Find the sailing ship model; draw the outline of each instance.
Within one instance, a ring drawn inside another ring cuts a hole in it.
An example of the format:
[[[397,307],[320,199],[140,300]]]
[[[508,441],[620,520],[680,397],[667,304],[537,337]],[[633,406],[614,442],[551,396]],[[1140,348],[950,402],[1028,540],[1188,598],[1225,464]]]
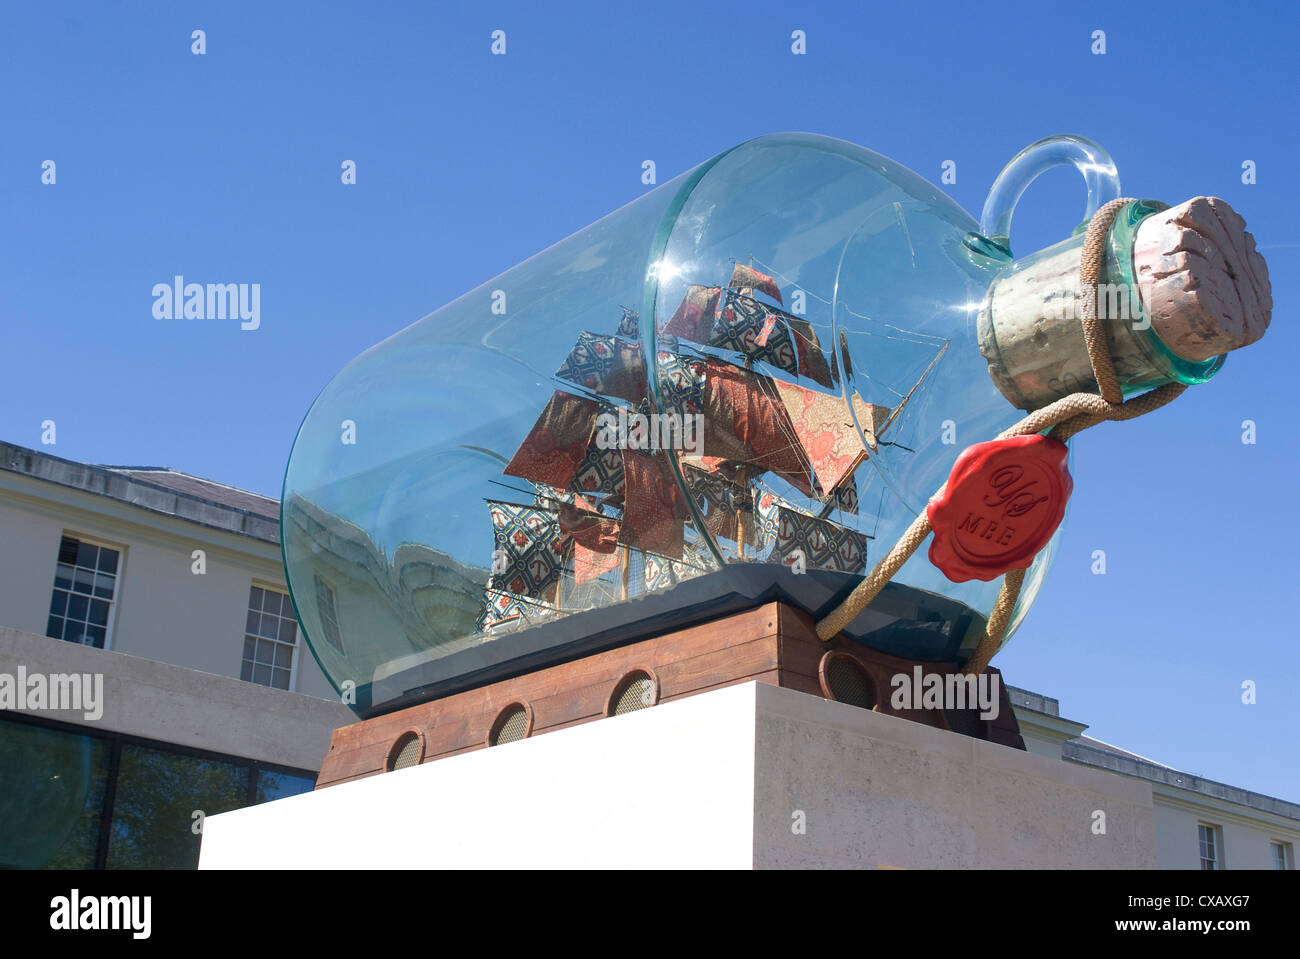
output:
[[[320,394],[299,431],[285,479],[285,570],[316,659],[363,720],[336,731],[317,788],[581,724],[741,683],[762,682],[1021,749],[1025,747],[1004,686],[995,717],[954,704],[913,707],[891,695],[898,676],[973,681],[997,669],[968,670],[1002,594],[993,578],[950,579],[942,566],[910,561],[828,638],[816,628],[862,584],[873,534],[892,544],[949,477],[958,454],[947,427],[987,441],[1028,413],[1101,385],[1085,328],[1056,301],[1085,302],[1095,281],[1150,305],[1150,325],[1109,324],[1106,339],[1122,395],[1206,382],[1229,352],[1260,338],[1271,310],[1266,271],[1242,220],[1221,201],[1201,196],[1169,210],[1152,201],[1105,202],[1121,193],[1113,164],[1100,146],[1081,137],[1049,137],[1018,153],[996,181],[979,224],[935,187],[879,154],[825,137],[786,133],[738,145],[660,188],[657,200],[631,204],[482,286],[493,293],[490,327],[482,295],[459,298],[354,360]],[[1026,182],[1065,161],[1087,174],[1090,223],[1107,234],[1100,260],[1093,227],[1031,256],[1012,259],[1008,224]],[[337,423],[362,411],[383,424],[368,446],[339,450]],[[725,267],[724,251],[758,250],[803,280],[788,309],[777,283],[794,284],[761,260]],[[1011,612],[1012,631],[1036,594],[1051,553],[1042,551]],[[836,291],[826,310],[803,314],[813,286]],[[486,494],[492,537],[465,503]],[[850,360],[849,347],[878,334],[884,347]],[[537,410],[532,377],[549,382],[550,398]],[[642,314],[614,300],[640,290]],[[538,369],[536,344],[559,345]],[[671,246],[688,277],[661,259]],[[524,307],[506,315],[498,290]],[[1187,244],[1216,254],[1186,259]],[[445,403],[459,415],[428,417]]]
[[[867,402],[854,389],[849,398],[793,383],[799,377],[847,394],[853,373],[845,333],[829,359],[811,322],[786,310],[774,277],[737,262],[726,286],[691,285],[673,315],[655,335],[655,397],[651,398],[636,311],[626,307],[614,334],[583,332],[554,375],[562,382],[503,471],[503,477],[528,481],[532,501],[487,500],[495,541],[492,567],[476,626],[486,639],[569,612],[664,589],[718,568],[718,561],[772,563],[858,575],[865,573],[869,535],[830,518],[834,513],[859,515],[858,470],[878,449],[949,344],[937,341],[932,361],[893,408]],[[640,424],[656,425],[656,413],[665,436],[696,439],[672,454],[647,442]],[[797,492],[805,501],[771,490],[777,480]]]

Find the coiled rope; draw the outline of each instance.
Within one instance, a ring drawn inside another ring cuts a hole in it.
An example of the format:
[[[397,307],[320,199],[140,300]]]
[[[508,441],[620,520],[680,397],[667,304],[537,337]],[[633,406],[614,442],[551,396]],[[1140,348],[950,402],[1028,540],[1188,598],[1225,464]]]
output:
[[[1186,384],[1168,383],[1124,402],[1110,353],[1106,329],[1096,316],[1097,286],[1101,274],[1107,233],[1122,208],[1135,200],[1120,197],[1102,206],[1090,219],[1080,257],[1079,288],[1083,296],[1081,320],[1091,366],[1100,394],[1081,392],[1069,395],[1031,413],[998,435],[997,440],[1049,430],[1048,436],[1063,442],[1087,428],[1108,420],[1130,420],[1166,405],[1186,390]],[[892,548],[843,602],[816,625],[820,640],[828,642],[864,610],[932,532],[927,513],[923,509]],[[1007,571],[998,597],[988,619],[983,637],[962,672],[966,674],[981,674],[999,648],[1025,580],[1025,569]],[[931,498],[941,496],[946,488],[946,481]]]

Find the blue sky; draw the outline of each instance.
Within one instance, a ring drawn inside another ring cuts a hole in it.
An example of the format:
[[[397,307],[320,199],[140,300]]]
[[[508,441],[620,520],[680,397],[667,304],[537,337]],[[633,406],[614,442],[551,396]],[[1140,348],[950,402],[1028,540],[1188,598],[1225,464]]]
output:
[[[89,462],[165,465],[277,496],[293,434],[317,392],[355,354],[643,192],[641,160],[655,159],[660,183],[733,144],[763,133],[802,129],[865,144],[938,183],[944,159],[957,162],[958,183],[944,188],[976,218],[995,174],[1018,149],[1047,134],[1075,131],[1100,141],[1116,159],[1126,193],[1177,202],[1202,193],[1226,198],[1245,218],[1271,268],[1275,323],[1263,343],[1231,358],[1218,378],[1147,419],[1093,430],[1075,441],[1075,492],[1059,559],[1023,629],[996,661],[1011,683],[1053,695],[1097,737],[1210,778],[1300,801],[1298,631],[1284,601],[1296,591],[1296,368],[1300,262],[1297,186],[1300,8],[1288,3],[1225,5],[1040,4],[557,4],[5,3],[0,23],[0,439],[39,448],[42,420],[57,421],[56,455]],[[161,322],[153,319],[151,287],[176,275],[262,284],[261,329],[247,333],[231,321]],[[1073,171],[1055,170],[1036,182],[1017,209],[1012,241],[1023,253],[1063,238],[1079,219],[1083,194]],[[489,55],[492,30],[506,30],[508,55]],[[342,160],[357,161],[358,185],[340,186]],[[790,54],[793,29],[807,31],[807,55]],[[191,30],[206,30],[207,54],[191,55]],[[1107,575],[1091,574],[1093,549],[1107,551]],[[1241,443],[1242,420],[1257,422],[1258,443]],[[1257,704],[1241,704],[1242,681],[1257,683]],[[1089,52],[1095,29],[1106,31],[1106,55]],[[57,184],[40,183],[44,160],[56,161]],[[1257,183],[1241,183],[1242,161],[1256,162]]]

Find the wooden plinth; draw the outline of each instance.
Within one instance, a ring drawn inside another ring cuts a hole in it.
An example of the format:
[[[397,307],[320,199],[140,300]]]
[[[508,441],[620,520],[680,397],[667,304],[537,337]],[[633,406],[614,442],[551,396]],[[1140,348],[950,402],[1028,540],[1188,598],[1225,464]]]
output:
[[[742,682],[759,681],[833,699],[843,668],[860,668],[877,711],[1021,749],[1025,748],[1005,687],[1000,683],[997,719],[979,720],[978,710],[895,709],[890,705],[892,676],[922,667],[923,674],[955,672],[955,664],[912,661],[883,654],[840,636],[825,644],[817,638],[810,615],[782,603],[770,603],[755,609],[383,715],[335,730],[315,788],[384,773],[413,734],[418,741],[418,762],[426,762],[489,746],[505,715],[522,705],[527,717],[525,735],[534,736],[612,715],[619,695],[631,679],[643,674],[651,679],[653,705]],[[850,657],[851,663],[833,664],[834,657]],[[992,666],[985,673],[1001,676]]]

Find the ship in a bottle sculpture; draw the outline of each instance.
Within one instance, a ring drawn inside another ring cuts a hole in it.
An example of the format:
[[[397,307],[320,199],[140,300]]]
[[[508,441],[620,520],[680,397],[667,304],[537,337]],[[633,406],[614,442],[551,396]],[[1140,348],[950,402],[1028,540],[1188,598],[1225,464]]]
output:
[[[960,454],[1064,396],[1098,389],[1078,313],[1082,232],[1097,211],[1119,196],[1118,176],[1104,149],[1081,137],[1053,137],[1025,148],[998,177],[978,224],[935,186],[881,155],[829,137],[787,133],[758,138],[716,156],[438,310],[357,357],[321,392],[302,424],[290,457],[283,494],[282,535],[287,581],[312,652],[340,693],[366,721],[338,732],[320,780],[324,785],[754,677],[889,710],[881,669],[959,670],[977,649],[999,595],[997,558],[945,564],[918,550],[817,655],[780,636],[799,630],[815,646],[811,625],[841,604],[949,479]],[[1098,280],[1108,296],[1104,344],[1125,397],[1169,383],[1204,384],[1232,351],[1261,337],[1272,312],[1266,268],[1241,220],[1222,200],[1197,198],[1174,208],[1147,199],[1124,204],[1105,233]],[[1028,257],[1013,260],[1008,233],[1016,201],[1037,174],[1070,163],[1086,178],[1085,220],[1069,239]],[[732,670],[745,616],[781,609],[771,656]],[[1026,574],[1002,640],[1024,619],[1050,563],[1054,536],[1020,559]],[[995,732],[948,718],[935,723],[997,740]],[[991,550],[1015,532],[987,530]]]

